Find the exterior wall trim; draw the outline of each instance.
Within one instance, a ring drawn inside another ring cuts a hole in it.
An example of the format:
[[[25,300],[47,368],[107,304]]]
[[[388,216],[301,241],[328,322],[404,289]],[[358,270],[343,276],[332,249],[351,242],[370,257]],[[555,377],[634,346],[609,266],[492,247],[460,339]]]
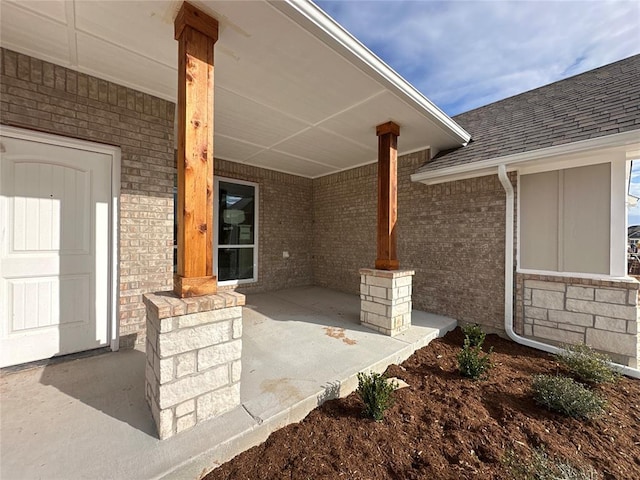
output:
[[[549,276],[565,278],[580,278],[588,280],[603,281],[613,281],[634,283],[633,277],[621,276],[615,276],[611,275],[609,276],[601,274],[593,274],[577,272],[565,272],[551,271],[528,269],[517,268],[516,273],[521,274],[532,275]]]
[[[618,276],[626,276],[627,270],[626,246],[628,241],[626,192],[627,188],[626,175],[626,161],[611,161],[610,179],[611,183],[610,190],[610,199],[611,203],[610,210],[610,275],[615,277]]]
[[[108,297],[109,310],[108,335],[111,350],[116,352],[119,348],[119,271],[118,253],[119,223],[119,209],[121,154],[120,148],[99,143],[51,134],[28,129],[2,125],[0,129],[3,135],[17,139],[26,140],[35,142],[104,154],[111,157],[111,212],[109,228],[109,234],[111,239],[109,243],[109,257],[110,273]]]
[[[508,172],[524,167],[526,162],[534,161],[538,163],[544,161],[553,163],[548,169],[567,168],[565,167],[556,167],[555,157],[566,155],[582,155],[596,149],[621,148],[624,152],[634,145],[638,146],[638,130],[631,131],[550,147],[480,161],[461,165],[457,165],[436,170],[416,173],[410,176],[413,182],[420,182],[428,185],[442,183],[485,175],[496,174],[496,168],[504,164]],[[579,161],[575,166],[585,164]]]

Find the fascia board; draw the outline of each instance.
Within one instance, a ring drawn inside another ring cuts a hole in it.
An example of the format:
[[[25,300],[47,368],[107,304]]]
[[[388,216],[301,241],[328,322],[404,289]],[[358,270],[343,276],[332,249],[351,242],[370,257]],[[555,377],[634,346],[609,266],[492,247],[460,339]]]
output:
[[[580,154],[591,150],[607,148],[624,147],[640,143],[640,130],[625,132],[556,146],[489,159],[478,162],[469,163],[430,171],[416,173],[411,175],[411,181],[429,184],[442,183],[455,180],[480,176],[477,172],[488,172],[495,173],[495,169],[500,165],[506,165],[508,171],[513,171],[526,162],[535,161],[565,155]]]
[[[470,140],[472,136],[408,82],[323,11],[309,0],[266,0],[274,7],[286,15],[335,50],[342,53],[353,63],[358,66],[364,71],[369,71],[373,78],[379,81],[406,102],[431,120],[453,139],[457,144],[466,145]]]

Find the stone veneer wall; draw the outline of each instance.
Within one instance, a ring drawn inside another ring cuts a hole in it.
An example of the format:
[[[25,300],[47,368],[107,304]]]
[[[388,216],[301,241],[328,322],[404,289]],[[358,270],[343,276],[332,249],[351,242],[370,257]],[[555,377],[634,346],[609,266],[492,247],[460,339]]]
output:
[[[361,306],[360,317],[361,324],[390,336],[398,335],[411,327],[412,311],[412,278],[415,272],[411,270],[388,271],[387,270],[366,269],[360,269],[361,280],[360,289]]]
[[[517,273],[516,278],[516,315],[524,325],[524,334],[548,343],[557,344],[563,343],[572,344],[584,343],[611,356],[614,361],[637,368],[640,357],[640,342],[638,316],[638,291],[640,283],[633,279],[623,280],[603,280]]]
[[[426,160],[427,151],[400,157],[398,161],[398,252],[401,268],[410,268],[416,272],[413,278],[413,308],[454,317],[461,322],[479,322],[490,331],[503,331],[504,303],[505,192],[496,175],[429,186],[411,182],[410,177]],[[376,253],[376,226],[377,165],[372,164],[313,180],[314,235],[313,240],[313,271],[315,284],[356,294],[360,285],[359,268],[373,267]]]
[[[175,169],[174,152],[174,104],[170,102],[103,80],[5,49],[0,47],[0,123],[106,144],[118,146],[121,150],[120,246],[120,345],[126,347],[144,340],[145,324],[145,308],[142,298],[143,293],[172,288],[173,189]]]
[[[147,327],[145,385],[145,396],[149,405],[161,440],[193,427],[195,424],[229,411],[240,404],[240,393],[242,337],[242,306],[246,303],[243,295],[233,292],[181,299],[167,293],[144,295],[147,308]]]
[[[271,291],[296,286],[309,285],[313,283],[312,263],[311,259],[313,238],[312,180],[302,177],[237,163],[216,159],[214,167],[215,175],[223,177],[254,182],[259,184],[259,231],[258,282],[240,285],[237,290],[245,292]],[[289,258],[283,258],[283,251],[289,252]]]

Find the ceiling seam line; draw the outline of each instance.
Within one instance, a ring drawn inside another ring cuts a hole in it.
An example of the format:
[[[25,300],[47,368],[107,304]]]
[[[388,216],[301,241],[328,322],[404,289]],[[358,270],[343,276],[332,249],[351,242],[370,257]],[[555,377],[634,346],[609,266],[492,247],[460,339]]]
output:
[[[377,141],[376,139],[374,146],[368,146],[339,133],[328,130],[320,126],[316,127],[322,131],[338,137],[350,143],[355,146],[369,150],[376,151]],[[372,134],[375,132],[373,125],[372,130]],[[372,138],[376,138],[376,136],[372,135]]]
[[[66,17],[64,22],[57,19],[41,13],[35,10],[32,10],[23,6],[23,4],[16,2],[9,3],[9,4],[28,14],[33,15],[62,26],[66,27]]]
[[[334,167],[332,172],[323,175],[315,176],[317,177],[305,175],[282,169],[266,167],[262,165],[254,163],[243,162],[243,164],[256,168],[260,168],[264,169],[278,172],[309,179],[318,178],[322,176],[329,175],[334,173],[338,173],[340,171]],[[226,160],[229,161],[234,161],[232,160]]]
[[[334,165],[326,164],[319,161],[309,159],[305,157],[300,156],[282,151],[274,149],[269,149],[269,151],[285,155],[304,161],[318,165],[331,168],[341,168]]]
[[[316,123],[304,128],[289,136],[267,147],[268,150],[272,150],[279,145],[315,127],[319,128],[323,128],[318,125],[323,122],[342,114],[349,111],[353,108],[355,108],[385,93],[387,91],[383,90],[376,93],[352,105],[348,108],[334,114],[324,119],[320,122]],[[327,131],[326,128],[322,130]],[[336,135],[340,136],[339,134],[335,133]]]
[[[256,157],[260,154],[268,151],[276,153],[280,155],[284,155],[295,159],[316,165],[335,169],[336,168],[340,168],[333,165],[327,164],[290,153],[274,149],[269,147],[264,149],[249,156],[245,161],[248,161]]]
[[[129,53],[165,67],[177,72],[177,64],[171,64],[171,65],[134,50],[114,41],[106,39],[101,36],[88,32],[80,28],[75,28],[76,33],[80,33],[87,36],[104,42],[110,45],[121,49]]]
[[[239,142],[243,144],[259,148],[265,150],[269,148],[270,147],[254,143],[234,137],[229,135],[218,133],[216,131],[215,135],[223,138]]]
[[[311,125],[315,127],[319,127],[323,123],[329,120],[360,106],[369,101],[377,97],[382,95],[389,90],[384,89],[358,102],[353,104],[347,108],[346,108],[327,117]],[[374,128],[377,125],[373,125]]]
[[[308,127],[315,125],[311,122],[307,121],[285,112],[263,103],[253,98],[249,97],[227,87],[220,85],[215,85],[220,89],[230,93],[246,100],[254,103],[268,109],[279,113],[289,118],[300,122],[304,124]]]
[[[69,58],[70,64],[76,67],[78,66],[78,50],[76,28],[75,1],[67,1],[65,4],[65,14],[67,22],[67,31],[69,52]]]

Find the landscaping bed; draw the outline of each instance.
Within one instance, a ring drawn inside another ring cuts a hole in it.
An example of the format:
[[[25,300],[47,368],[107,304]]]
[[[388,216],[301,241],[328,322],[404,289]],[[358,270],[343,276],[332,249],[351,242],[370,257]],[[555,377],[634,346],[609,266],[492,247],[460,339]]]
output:
[[[640,381],[623,377],[616,383],[591,387],[607,399],[605,414],[591,420],[578,420],[548,411],[534,402],[531,390],[532,375],[568,373],[552,356],[514,343],[494,335],[487,335],[484,345],[486,350],[493,346],[492,360],[494,364],[486,380],[476,381],[459,376],[456,356],[463,343],[463,333],[457,329],[417,352],[399,366],[391,365],[385,374],[404,380],[410,386],[394,392],[395,403],[386,411],[382,423],[361,417],[362,405],[356,393],[340,399],[329,401],[309,414],[302,422],[290,425],[272,434],[266,442],[239,455],[207,475],[206,480],[229,479],[443,479],[513,479],[518,467],[527,467],[543,451],[550,458],[569,463],[577,468],[593,468],[604,479],[640,479]]]

